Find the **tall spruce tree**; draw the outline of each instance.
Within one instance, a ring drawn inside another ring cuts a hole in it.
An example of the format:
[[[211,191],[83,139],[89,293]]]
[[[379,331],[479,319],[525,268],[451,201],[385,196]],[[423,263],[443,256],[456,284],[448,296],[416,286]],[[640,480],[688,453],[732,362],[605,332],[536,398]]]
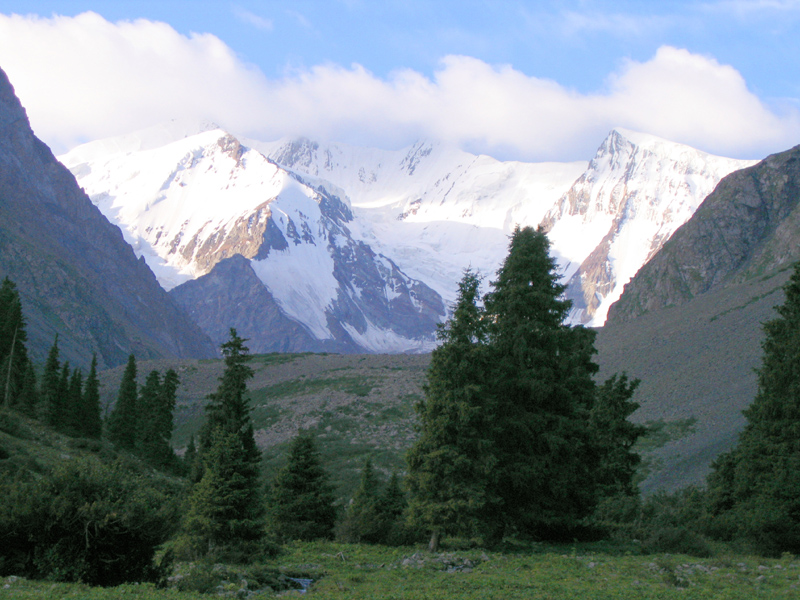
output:
[[[137,366],[135,356],[131,354],[128,359],[121,381],[115,406],[109,417],[107,427],[107,435],[110,440],[121,447],[132,451],[136,449],[137,434],[139,424],[137,403],[138,397],[137,380]]]
[[[190,510],[184,523],[184,531],[200,552],[206,552],[223,547],[227,548],[254,543],[262,539],[265,532],[263,516],[264,506],[260,490],[259,475],[260,453],[256,447],[247,394],[247,381],[254,375],[248,364],[249,351],[235,329],[230,329],[231,339],[221,347],[225,360],[225,368],[218,389],[210,395],[206,421],[201,431],[201,445],[198,458],[202,469],[200,480],[193,486],[190,497]]]
[[[270,518],[270,525],[278,536],[287,540],[311,540],[331,537],[336,517],[332,487],[329,482],[327,474],[321,465],[320,456],[312,436],[307,432],[301,432],[291,441],[287,463],[276,475],[269,490],[268,511]]]
[[[747,420],[736,447],[716,460],[708,480],[710,506],[718,532],[746,540],[760,553],[778,555],[784,552],[800,553],[800,262],[795,264],[793,274],[784,288],[785,300],[777,309],[778,316],[764,324],[763,357],[758,373],[758,388],[753,403],[743,412]]]
[[[632,423],[627,419],[640,406],[631,399],[640,382],[637,378],[630,381],[625,373],[621,375],[614,375],[597,388],[597,395],[595,403],[590,412],[590,424],[594,442],[599,453],[600,461],[597,472],[598,490],[600,498],[609,498],[621,495],[632,496],[638,493],[634,480],[635,472],[642,458],[633,449],[635,443],[646,431],[646,427]]]
[[[424,399],[416,407],[419,420],[419,438],[407,454],[408,472],[407,483],[411,495],[409,513],[413,523],[431,532],[430,550],[436,550],[442,533],[474,535],[485,516],[483,512],[494,492],[493,485],[497,464],[493,434],[493,410],[489,380],[489,356],[486,341],[487,322],[478,304],[480,279],[468,269],[459,284],[459,291],[452,318],[439,328],[438,337],[441,343],[432,353]]]
[[[59,422],[63,419],[64,409],[64,400],[61,396],[59,390],[60,373],[61,369],[59,360],[58,337],[57,335],[49,351],[45,365],[41,385],[40,399],[41,401],[41,419],[49,426],[55,428]]]
[[[372,463],[371,458],[367,458],[361,471],[360,483],[347,507],[342,521],[337,527],[337,539],[350,543],[381,543],[386,535],[386,525],[384,517],[380,509],[380,483]]]
[[[63,432],[71,436],[81,436],[83,431],[83,375],[80,369],[74,368],[69,380],[67,398],[67,408],[64,421]]]
[[[88,438],[99,439],[102,433],[102,428],[99,381],[97,371],[97,357],[94,353],[85,385],[83,395],[81,399],[81,435]]]
[[[492,512],[495,538],[512,531],[547,538],[571,537],[583,518],[593,510],[596,499],[596,469],[598,458],[589,425],[589,415],[595,396],[594,332],[582,327],[569,327],[565,322],[571,303],[563,298],[564,286],[560,284],[555,262],[549,254],[549,242],[544,231],[526,227],[513,232],[507,256],[485,301],[489,325],[491,375],[492,411],[498,417],[494,427],[497,458],[496,479],[491,487],[497,502]]]
[[[21,397],[26,393],[26,378],[30,361],[27,352],[26,344],[27,336],[21,301],[15,284],[6,277],[0,285],[0,378],[2,394],[2,405],[9,407],[14,407],[21,401]]]

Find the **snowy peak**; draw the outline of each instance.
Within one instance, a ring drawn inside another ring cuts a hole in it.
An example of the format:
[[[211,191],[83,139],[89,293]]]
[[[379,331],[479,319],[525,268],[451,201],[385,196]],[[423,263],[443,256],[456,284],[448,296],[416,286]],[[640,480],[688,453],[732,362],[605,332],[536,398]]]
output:
[[[276,303],[285,316],[301,325],[318,340],[338,340],[340,347],[354,351],[417,351],[432,348],[436,323],[445,315],[441,298],[421,282],[409,278],[389,259],[373,251],[365,242],[354,238],[347,224],[354,218],[349,205],[326,186],[290,172],[221,129],[212,129],[156,147],[137,151],[129,140],[103,142],[102,147],[116,149],[107,155],[81,147],[61,157],[104,214],[123,229],[126,239],[151,267],[167,290],[210,273],[222,260],[238,255],[250,260],[252,269],[269,291],[270,302]],[[397,309],[407,316],[403,322],[390,323],[384,314]],[[297,147],[312,151],[314,146],[306,144]],[[253,347],[265,352],[268,344]]]
[[[619,298],[625,283],[660,249],[663,244],[693,213],[722,177],[733,171],[751,165],[752,161],[740,161],[715,156],[653,136],[615,128],[602,143],[586,171],[543,218],[542,224],[549,233],[553,248],[568,286],[567,295],[573,302],[572,321],[598,326],[604,322],[609,306]]]

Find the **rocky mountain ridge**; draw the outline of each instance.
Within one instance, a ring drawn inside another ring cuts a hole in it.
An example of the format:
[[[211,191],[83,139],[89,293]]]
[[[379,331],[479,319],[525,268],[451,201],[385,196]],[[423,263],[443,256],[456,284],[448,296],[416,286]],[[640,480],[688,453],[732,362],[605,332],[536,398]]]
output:
[[[225,341],[230,324],[249,325],[239,333],[250,338],[251,351],[266,352],[284,349],[389,352],[426,351],[434,346],[436,324],[446,315],[442,297],[423,283],[404,274],[390,258],[375,252],[351,230],[353,216],[348,202],[332,192],[286,170],[222,130],[213,128],[157,147],[142,138],[116,143],[110,152],[107,141],[78,148],[61,159],[73,169],[102,212],[122,226],[131,245],[151,264],[162,282],[217,342]],[[295,342],[287,342],[272,328],[279,322],[298,336]],[[255,293],[240,288],[255,276],[266,289]],[[239,255],[249,261],[249,270],[239,261],[222,266],[221,262]],[[248,316],[263,313],[272,317],[256,322]],[[239,300],[234,305],[224,303],[234,295]]]
[[[684,304],[693,298],[715,289],[770,273],[800,257],[800,145],[787,151],[772,155],[753,166],[733,173],[723,179],[688,222],[680,228],[649,263],[642,268],[626,287],[620,299],[609,312],[609,321],[624,322],[646,313],[666,307]]]
[[[75,366],[88,366],[94,351],[101,366],[112,366],[123,363],[131,352],[142,358],[197,356],[210,357],[217,353],[211,342],[165,293],[144,261],[137,258],[117,227],[109,223],[77,185],[74,177],[33,134],[25,112],[4,72],[0,69],[0,277],[9,276],[17,285],[22,299],[31,353],[38,360],[43,360],[57,334],[62,358]]]

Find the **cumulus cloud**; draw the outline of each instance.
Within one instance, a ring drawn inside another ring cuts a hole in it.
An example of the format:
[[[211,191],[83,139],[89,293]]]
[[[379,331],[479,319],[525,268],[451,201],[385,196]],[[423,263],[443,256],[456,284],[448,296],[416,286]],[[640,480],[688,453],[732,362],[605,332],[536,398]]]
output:
[[[218,38],[210,34],[181,35],[167,24],[145,20],[111,23],[91,12],[72,17],[0,16],[0,65],[8,74],[29,114],[36,133],[59,152],[85,140],[121,134],[173,118],[212,120],[237,133],[267,140],[299,135],[394,149],[424,137],[457,143],[469,150],[523,160],[571,160],[588,158],[610,128],[620,126],[654,134],[722,155],[756,157],[794,145],[800,135],[800,118],[797,112],[775,113],[750,92],[738,71],[711,58],[664,46],[647,62],[626,61],[608,77],[604,90],[582,95],[553,81],[524,74],[510,66],[497,66],[466,56],[445,56],[431,78],[411,70],[398,70],[385,79],[377,77],[358,65],[321,64],[270,81],[255,67],[245,64]]]

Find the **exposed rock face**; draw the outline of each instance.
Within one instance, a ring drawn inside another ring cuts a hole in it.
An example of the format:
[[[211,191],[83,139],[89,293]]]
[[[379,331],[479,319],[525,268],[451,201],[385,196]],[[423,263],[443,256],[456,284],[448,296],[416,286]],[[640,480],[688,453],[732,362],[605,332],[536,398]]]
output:
[[[285,316],[271,294],[255,274],[249,261],[239,254],[217,263],[208,274],[187,282],[171,290],[170,294],[189,314],[198,325],[218,344],[224,343],[229,337],[230,327],[236,328],[239,335],[249,340],[248,345],[252,353],[320,351],[334,352],[353,351],[354,347],[333,343],[327,344],[317,340],[301,325]]]
[[[213,339],[226,338],[230,325],[250,337],[252,350],[393,352],[426,351],[434,347],[436,326],[446,313],[442,298],[432,289],[402,272],[393,261],[374,251],[351,230],[353,215],[346,198],[309,176],[291,173],[218,128],[153,146],[143,137],[126,141],[132,148],[120,150],[124,144],[113,144],[111,153],[102,141],[84,146],[62,157],[84,185],[101,211],[122,226],[129,243],[153,267],[165,289],[175,289],[175,295]],[[237,255],[250,262],[247,266],[239,259],[223,264]],[[258,322],[252,315],[265,315],[266,322]],[[293,342],[286,337],[291,332],[299,336]],[[253,287],[257,279],[263,290]]]
[[[769,272],[800,257],[800,145],[785,152],[773,155],[754,166],[734,173],[723,179],[690,220],[674,234],[661,250],[636,276],[626,287],[622,296],[609,312],[609,321],[623,322],[649,311],[672,305],[679,305],[698,295],[733,282],[739,282],[760,274]]]
[[[132,353],[140,358],[173,357],[209,357],[216,353],[210,341],[186,316],[161,288],[144,261],[138,260],[117,227],[110,224],[78,186],[74,177],[33,134],[25,112],[4,72],[0,70],[0,276],[9,276],[19,288],[28,325],[29,345],[34,357],[43,360],[57,333],[62,357],[74,365],[88,365],[95,351],[103,368],[120,364]]]
[[[570,321],[594,326],[603,325],[609,306],[621,296],[623,287],[644,263],[650,260],[675,231],[689,218],[722,177],[753,163],[709,155],[689,147],[639,133],[618,129],[612,131],[600,147],[584,173],[545,216],[541,224],[549,232],[554,251],[567,279],[566,295],[573,303]]]

